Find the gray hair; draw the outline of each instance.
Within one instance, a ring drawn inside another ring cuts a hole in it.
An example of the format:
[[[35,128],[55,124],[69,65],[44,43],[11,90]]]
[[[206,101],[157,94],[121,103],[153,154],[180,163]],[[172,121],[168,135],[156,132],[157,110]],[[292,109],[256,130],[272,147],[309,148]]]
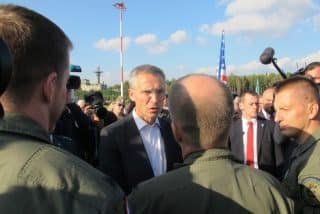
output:
[[[160,68],[153,65],[147,64],[143,64],[145,65],[140,65],[136,67],[131,71],[129,81],[129,86],[130,88],[134,88],[136,85],[136,77],[141,73],[147,73],[159,76],[165,81],[165,75],[163,71]]]

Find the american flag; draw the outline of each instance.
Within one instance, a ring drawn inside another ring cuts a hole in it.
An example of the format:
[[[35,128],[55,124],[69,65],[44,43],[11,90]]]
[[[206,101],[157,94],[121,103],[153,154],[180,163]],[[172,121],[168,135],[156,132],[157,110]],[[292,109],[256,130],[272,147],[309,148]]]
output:
[[[221,44],[220,49],[219,66],[217,72],[217,79],[225,83],[226,85],[227,81],[226,67],[225,62],[225,44],[224,35],[224,31],[222,31]]]

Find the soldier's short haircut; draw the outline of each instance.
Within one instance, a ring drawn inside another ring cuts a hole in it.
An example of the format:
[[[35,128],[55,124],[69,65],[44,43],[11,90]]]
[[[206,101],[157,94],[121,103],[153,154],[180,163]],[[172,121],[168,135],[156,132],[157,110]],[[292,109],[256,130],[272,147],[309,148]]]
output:
[[[314,69],[318,67],[320,67],[320,62],[316,61],[314,62],[312,62],[305,67],[303,71],[303,74],[305,74],[309,71]]]
[[[169,96],[169,106],[171,117],[179,126],[188,139],[188,143],[200,147],[200,143],[202,148],[211,148],[221,146],[221,144],[226,142],[228,137],[229,131],[231,124],[233,112],[233,99],[230,90],[222,83],[210,76],[202,74],[195,74],[211,77],[217,83],[222,92],[223,93],[212,94],[212,97],[206,100],[206,106],[200,106],[196,104],[196,97],[194,101],[189,96],[182,82],[186,78],[187,78],[193,75],[188,75],[181,78],[172,86]]]
[[[299,92],[303,92],[298,95],[304,96],[303,98],[307,100],[309,100],[311,99],[317,102],[318,103],[320,103],[319,89],[314,81],[304,76],[294,76],[292,77],[279,82],[275,88],[275,95],[277,94],[283,90],[289,88],[294,88],[298,86],[300,86],[300,88],[298,88]]]
[[[69,52],[72,47],[72,43],[61,29],[55,24],[45,17],[38,13],[29,9],[19,6],[10,4],[8,5],[0,5],[0,36],[8,47],[13,59],[13,70],[11,80],[5,93],[14,101],[22,103],[28,101],[38,83],[45,78],[52,72],[56,72],[60,82],[62,72],[66,69],[68,69],[69,57]]]
[[[129,87],[131,88],[135,88],[136,86],[136,80],[138,75],[142,73],[148,73],[154,75],[156,75],[160,77],[165,81],[165,75],[163,71],[160,68],[153,65],[147,64],[143,64],[145,65],[140,65],[136,67],[131,71],[129,81]]]
[[[243,102],[244,101],[244,97],[248,94],[256,97],[260,97],[259,96],[256,92],[248,90],[246,90],[242,92],[241,93],[239,97],[239,102]]]

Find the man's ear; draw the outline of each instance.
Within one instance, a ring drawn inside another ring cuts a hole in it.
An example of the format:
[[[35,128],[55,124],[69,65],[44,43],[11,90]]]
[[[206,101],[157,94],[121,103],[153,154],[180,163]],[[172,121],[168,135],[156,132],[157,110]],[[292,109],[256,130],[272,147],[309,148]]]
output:
[[[134,96],[134,91],[133,90],[135,89],[129,88],[128,91],[128,95],[131,101],[135,101]]]
[[[44,101],[48,103],[51,103],[54,98],[55,88],[56,90],[57,84],[57,73],[55,72],[51,72],[42,82],[42,93]]]
[[[178,143],[182,142],[182,138],[180,129],[177,126],[173,120],[172,119],[171,125],[172,131],[175,138]]]
[[[309,119],[315,119],[319,114],[319,107],[318,103],[317,103],[313,102],[315,103],[311,103],[308,105],[309,111]]]

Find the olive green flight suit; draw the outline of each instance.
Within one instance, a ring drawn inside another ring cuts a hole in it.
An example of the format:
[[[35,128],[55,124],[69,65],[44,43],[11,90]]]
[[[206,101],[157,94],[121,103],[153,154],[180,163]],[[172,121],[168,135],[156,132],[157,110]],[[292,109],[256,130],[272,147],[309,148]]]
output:
[[[303,144],[299,144],[297,148],[293,152],[290,159],[290,165],[287,171],[283,180],[283,184],[286,190],[288,195],[295,201],[295,213],[320,213],[320,146],[319,142],[320,138],[320,128],[318,128]]]
[[[104,175],[83,161],[69,153],[51,145],[48,134],[34,121],[21,115],[6,113],[4,119],[0,120],[0,213],[30,213],[34,214],[41,213],[75,213],[79,214],[86,213],[122,213],[123,209],[122,201],[125,196],[119,186],[108,177]]]
[[[270,175],[262,171],[250,168],[245,165],[239,164],[233,161],[230,151],[223,149],[211,149],[204,152],[195,152],[187,156],[182,167],[166,174],[152,179],[141,184],[130,195],[128,201],[128,206],[131,213],[148,213],[152,214],[163,213],[193,213],[197,214],[206,213],[238,213],[291,213],[293,209],[292,201],[285,196],[278,181]]]

